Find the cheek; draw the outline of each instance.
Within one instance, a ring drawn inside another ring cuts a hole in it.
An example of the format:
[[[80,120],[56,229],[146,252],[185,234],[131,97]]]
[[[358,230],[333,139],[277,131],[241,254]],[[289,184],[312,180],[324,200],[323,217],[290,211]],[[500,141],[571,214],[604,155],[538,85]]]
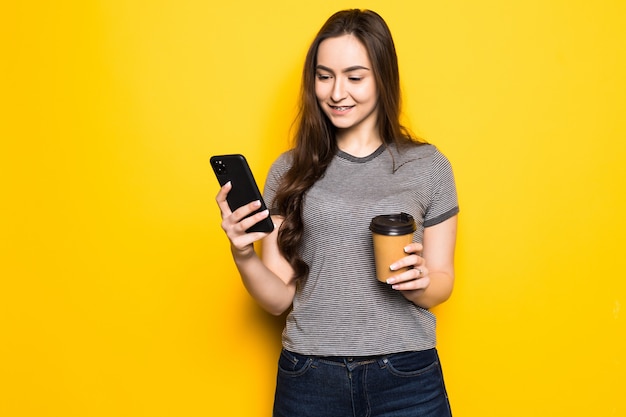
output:
[[[316,83],[315,86],[315,94],[318,100],[322,100],[324,99],[328,96],[328,92],[329,88],[326,84],[320,83]]]
[[[352,94],[354,98],[361,102],[377,101],[378,97],[376,89],[371,85],[363,85],[353,90]]]

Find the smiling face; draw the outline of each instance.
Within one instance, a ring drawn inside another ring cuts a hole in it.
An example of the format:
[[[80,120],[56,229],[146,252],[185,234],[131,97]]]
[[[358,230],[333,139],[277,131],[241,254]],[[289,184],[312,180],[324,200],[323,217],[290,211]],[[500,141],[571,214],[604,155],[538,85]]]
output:
[[[362,43],[355,37],[351,35],[343,35],[339,37],[329,38],[321,42],[318,49],[317,56],[315,91],[318,102],[322,110],[334,125],[341,133],[354,132],[358,131],[367,134],[376,133],[378,94],[370,60],[367,51]]]

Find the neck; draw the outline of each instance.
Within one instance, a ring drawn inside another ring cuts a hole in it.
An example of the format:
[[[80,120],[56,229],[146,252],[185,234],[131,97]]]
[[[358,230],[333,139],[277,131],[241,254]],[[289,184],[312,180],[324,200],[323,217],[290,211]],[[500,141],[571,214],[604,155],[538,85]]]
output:
[[[382,143],[382,141],[377,133],[371,132],[362,135],[351,133],[338,131],[336,137],[338,148],[342,151],[356,157],[364,157],[373,153]]]

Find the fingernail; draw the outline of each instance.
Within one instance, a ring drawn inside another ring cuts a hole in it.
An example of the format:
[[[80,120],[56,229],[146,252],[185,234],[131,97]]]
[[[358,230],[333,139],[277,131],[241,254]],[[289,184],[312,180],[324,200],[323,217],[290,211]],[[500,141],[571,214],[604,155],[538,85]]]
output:
[[[390,278],[386,280],[386,283],[388,284],[392,284],[396,281],[395,280],[394,278]]]
[[[409,246],[407,246],[403,248],[403,251],[406,253],[408,253],[409,249],[410,250]]]
[[[395,264],[393,264],[389,266],[389,268],[391,271],[395,271],[397,269],[397,265]]]

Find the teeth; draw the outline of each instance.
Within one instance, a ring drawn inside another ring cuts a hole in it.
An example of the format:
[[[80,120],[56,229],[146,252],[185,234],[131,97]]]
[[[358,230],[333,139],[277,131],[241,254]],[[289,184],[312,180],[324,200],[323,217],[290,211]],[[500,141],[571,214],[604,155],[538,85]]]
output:
[[[343,111],[349,109],[349,107],[334,107],[335,109],[339,111]]]

